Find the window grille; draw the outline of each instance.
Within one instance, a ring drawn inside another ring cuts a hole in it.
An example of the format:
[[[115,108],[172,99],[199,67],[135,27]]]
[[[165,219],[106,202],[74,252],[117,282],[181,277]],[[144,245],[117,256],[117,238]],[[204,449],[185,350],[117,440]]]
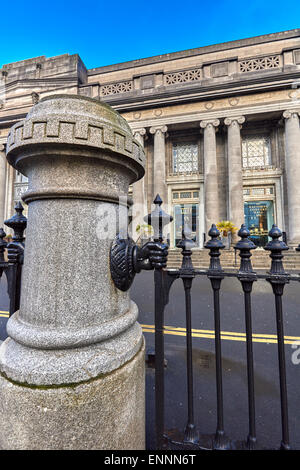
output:
[[[247,136],[243,138],[242,143],[242,158],[243,168],[247,168],[264,167],[271,165],[271,157],[270,136]]]
[[[199,168],[198,155],[198,145],[191,143],[173,143],[173,173],[186,173],[197,172]]]

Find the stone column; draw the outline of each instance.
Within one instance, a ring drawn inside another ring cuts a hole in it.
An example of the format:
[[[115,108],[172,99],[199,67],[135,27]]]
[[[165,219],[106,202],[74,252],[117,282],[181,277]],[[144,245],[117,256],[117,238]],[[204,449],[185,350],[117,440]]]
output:
[[[204,131],[204,188],[205,208],[204,206],[205,214],[205,230],[206,235],[210,229],[212,224],[217,224],[219,221],[219,199],[218,180],[217,167],[216,144],[216,132],[220,122],[218,119],[213,120],[201,121],[200,126]]]
[[[145,178],[141,178],[140,180],[133,184],[132,188],[133,192],[133,207],[132,209],[133,217],[131,225],[132,225],[132,236],[135,241],[140,236],[136,231],[137,226],[145,223],[143,218],[147,213],[147,208],[145,186]],[[144,139],[146,135],[146,129],[144,128],[133,131],[135,139],[140,143],[143,148],[144,146]]]
[[[5,155],[4,146],[3,144],[0,144],[0,228],[3,227],[3,223],[5,219],[5,204],[6,184],[6,159]]]
[[[5,215],[4,220],[8,219],[13,216],[14,212],[14,197],[15,189],[14,185],[15,181],[15,172],[14,168],[7,164],[6,169],[6,183],[5,204]],[[7,233],[10,233],[11,229],[7,229]]]
[[[288,216],[289,224],[288,239],[290,244],[292,245],[300,243],[300,187],[299,183],[300,171],[300,138],[299,115],[299,111],[293,110],[288,110],[283,113],[283,117],[285,118],[285,140],[286,162],[287,187],[288,201]]]
[[[245,121],[245,116],[234,117],[227,118],[223,121],[228,128],[227,144],[228,162],[228,190],[229,195],[228,214],[229,220],[233,222],[238,229],[244,221],[244,212],[243,189],[242,164],[241,145],[241,137],[240,132],[241,126]]]
[[[119,196],[126,198],[129,185],[143,176],[145,160],[143,149],[133,137],[127,122],[109,106],[91,98],[68,95],[54,95],[43,99],[31,109],[25,120],[13,126],[9,134],[7,156],[9,163],[28,177],[29,187],[23,198],[29,207],[20,309],[8,320],[7,329],[9,337],[0,347],[0,449],[144,449],[144,343],[141,328],[137,322],[138,310],[127,292],[118,291],[111,279],[109,257],[111,244],[118,229],[115,224],[120,211]],[[127,206],[122,209],[126,217]]]
[[[165,163],[166,159],[165,148],[165,134],[167,131],[167,126],[160,126],[156,127],[150,127],[150,133],[154,135],[154,147],[153,170],[153,197],[159,194],[164,203],[167,204],[167,190],[165,174]]]

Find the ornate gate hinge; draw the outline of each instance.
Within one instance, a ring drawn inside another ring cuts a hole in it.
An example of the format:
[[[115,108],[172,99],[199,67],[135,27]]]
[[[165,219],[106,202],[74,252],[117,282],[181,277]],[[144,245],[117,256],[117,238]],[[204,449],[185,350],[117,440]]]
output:
[[[126,292],[130,287],[136,274],[143,270],[161,269],[167,266],[168,245],[163,242],[163,227],[174,219],[160,208],[162,201],[158,194],[154,200],[155,208],[151,213],[144,217],[145,222],[152,226],[154,234],[153,240],[149,241],[140,248],[125,232],[121,232],[117,235],[112,244],[110,254],[110,265],[111,275],[115,285],[119,289]]]

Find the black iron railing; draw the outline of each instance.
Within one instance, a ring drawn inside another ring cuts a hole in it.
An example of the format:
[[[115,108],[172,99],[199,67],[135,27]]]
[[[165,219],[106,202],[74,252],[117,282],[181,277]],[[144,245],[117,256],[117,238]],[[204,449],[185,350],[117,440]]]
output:
[[[157,449],[171,448],[174,444],[183,448],[202,448],[225,449],[236,448],[237,444],[232,442],[225,433],[224,424],[224,414],[222,372],[221,330],[220,309],[220,291],[223,278],[236,278],[240,281],[244,296],[246,338],[249,430],[247,438],[239,447],[251,450],[257,448],[255,405],[254,363],[253,358],[251,298],[253,283],[260,279],[266,281],[271,284],[275,300],[278,352],[278,363],[280,390],[282,437],[280,447],[286,450],[290,448],[286,372],[284,349],[284,327],[283,322],[282,299],[285,285],[292,281],[300,282],[300,276],[287,273],[284,269],[282,261],[284,251],[289,249],[285,243],[280,240],[282,233],[274,224],[269,233],[271,240],[264,248],[270,252],[271,266],[268,272],[257,273],[252,270],[251,251],[256,247],[249,237],[250,233],[244,224],[238,232],[240,239],[236,244],[235,248],[240,257],[240,265],[237,271],[223,271],[220,260],[221,251],[224,247],[219,237],[220,233],[214,224],[212,225],[205,248],[209,250],[210,264],[207,270],[194,269],[192,262],[192,248],[195,244],[190,238],[189,230],[186,226],[182,234],[182,239],[177,246],[182,249],[182,263],[180,269],[167,269],[156,266],[154,275],[155,287],[155,385],[156,423],[156,441]],[[216,379],[217,415],[216,431],[213,437],[207,440],[204,448],[195,423],[194,416],[193,366],[192,331],[191,289],[193,281],[196,276],[203,276],[209,279],[212,287],[214,311]],[[186,359],[187,381],[187,423],[180,441],[165,430],[165,396],[164,321],[164,314],[165,308],[168,303],[170,290],[173,283],[178,278],[182,279],[185,295],[186,325],[186,343],[187,355]],[[162,223],[155,221],[160,228]],[[300,251],[300,245],[296,250]]]
[[[5,241],[6,235],[2,227],[0,230],[0,281],[3,273],[6,275],[7,281],[7,288],[10,301],[9,304],[9,316],[19,309],[20,301],[22,267],[23,264],[25,242],[24,234],[27,224],[27,218],[22,214],[24,209],[21,203],[19,201],[15,207],[15,215],[10,219],[5,221],[4,224],[8,227],[12,228],[13,232],[12,241],[10,242]]]

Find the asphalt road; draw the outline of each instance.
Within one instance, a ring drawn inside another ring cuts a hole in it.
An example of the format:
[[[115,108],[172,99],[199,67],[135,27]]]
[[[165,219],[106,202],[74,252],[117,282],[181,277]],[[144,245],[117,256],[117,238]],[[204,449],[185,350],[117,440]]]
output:
[[[276,324],[274,300],[270,285],[265,281],[257,281],[254,285],[252,300],[253,319],[253,334],[264,336],[256,337],[253,346],[254,354],[257,430],[259,448],[278,448],[281,440],[280,395],[279,386],[278,361],[276,338],[265,335],[276,335]],[[238,280],[227,278],[222,282],[221,305],[221,328],[226,334],[222,342],[224,402],[225,416],[225,430],[228,436],[235,441],[244,440],[248,434],[248,405],[245,337],[239,333],[245,333],[243,294]],[[195,420],[200,432],[206,434],[214,433],[216,426],[216,389],[214,343],[213,334],[207,339],[203,330],[214,331],[211,283],[203,275],[194,280],[192,291],[192,329],[200,330],[198,337],[193,337]],[[174,334],[168,329],[170,334],[165,334],[165,357],[169,363],[165,371],[166,383],[165,397],[166,403],[166,428],[184,430],[187,417],[186,356],[185,337]],[[298,352],[289,344],[285,344],[291,445],[295,449],[300,449],[300,433],[299,392],[300,364],[292,363],[292,355]],[[131,295],[140,308],[140,322],[144,325],[154,325],[153,304],[153,272],[144,272],[137,276],[131,289]],[[285,288],[284,305],[284,316],[285,336],[300,337],[300,295],[299,284],[292,283]],[[169,303],[165,312],[165,326],[185,328],[185,316],[184,293],[181,280],[176,280],[171,289]],[[154,369],[147,369],[147,425],[148,449],[154,445]],[[154,334],[149,332],[150,328],[144,328],[147,348],[151,350],[154,345]]]
[[[257,431],[259,447],[266,448],[278,448],[281,440],[280,396],[279,387],[277,345],[275,337],[276,333],[276,324],[273,293],[267,282],[259,281],[254,284],[252,300],[253,319],[255,380]],[[224,333],[222,343],[225,422],[225,431],[232,440],[236,441],[246,439],[248,432],[248,412],[245,328],[243,296],[239,282],[231,278],[223,280],[221,295],[221,326]],[[194,280],[192,291],[192,328],[198,330],[193,338],[195,421],[200,432],[213,435],[216,425],[216,398],[214,341],[213,336],[214,324],[212,302],[212,294],[210,282],[203,276]],[[184,331],[167,328],[168,334],[165,335],[165,356],[168,362],[165,372],[166,382],[165,398],[166,408],[166,428],[184,430],[187,415],[186,352]],[[293,363],[292,356],[300,358],[293,346],[294,338],[300,338],[300,285],[294,282],[286,286],[284,298],[284,319],[285,337],[291,337],[285,342],[291,447],[300,450],[299,402],[300,364]],[[147,351],[154,348],[153,316],[154,295],[153,272],[143,272],[136,276],[131,291],[131,296],[139,306],[140,314],[139,320],[144,328]],[[169,302],[165,314],[165,327],[185,328],[184,294],[181,280],[176,280],[172,287]],[[146,382],[147,404],[147,449],[154,449],[154,370],[147,367]],[[0,287],[0,315],[5,315],[8,308],[5,279],[1,280]],[[0,316],[0,340],[6,339],[6,317]]]

